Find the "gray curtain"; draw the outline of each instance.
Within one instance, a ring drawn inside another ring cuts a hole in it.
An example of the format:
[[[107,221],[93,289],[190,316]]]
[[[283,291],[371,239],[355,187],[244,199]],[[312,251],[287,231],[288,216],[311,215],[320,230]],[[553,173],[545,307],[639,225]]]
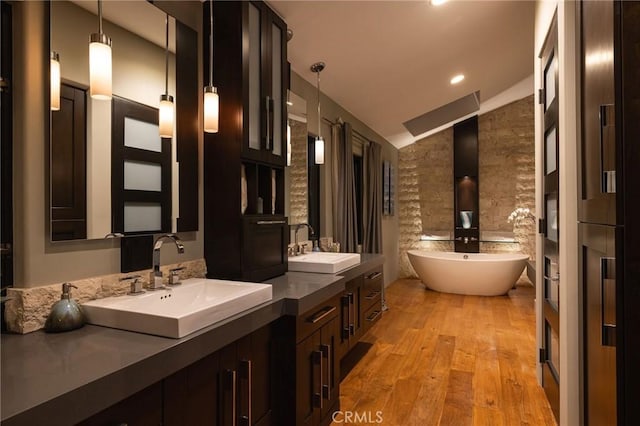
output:
[[[382,233],[381,228],[382,206],[382,171],[381,146],[374,142],[370,142],[364,153],[364,166],[366,175],[364,192],[366,195],[366,205],[364,211],[364,221],[363,252],[368,253],[382,253]]]
[[[334,241],[340,243],[342,252],[356,252],[357,246],[356,221],[356,203],[353,158],[352,128],[348,122],[341,124],[334,124],[332,128],[331,151],[332,193],[333,237]]]

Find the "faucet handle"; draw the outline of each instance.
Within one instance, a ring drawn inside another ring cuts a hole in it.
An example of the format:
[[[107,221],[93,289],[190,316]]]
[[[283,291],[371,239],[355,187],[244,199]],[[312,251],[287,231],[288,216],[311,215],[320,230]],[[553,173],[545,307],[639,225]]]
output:
[[[307,250],[308,244],[306,243],[304,243],[300,245],[300,253],[301,255],[306,253],[306,248]]]
[[[140,295],[146,292],[143,289],[143,283],[144,282],[140,281],[141,276],[139,275],[132,275],[130,276],[122,277],[119,279],[120,281],[133,280],[130,284],[130,291],[126,294],[131,295]]]
[[[168,284],[173,286],[182,284],[180,278],[179,272],[185,269],[185,267],[177,267],[179,268],[174,268],[170,269],[170,272]]]

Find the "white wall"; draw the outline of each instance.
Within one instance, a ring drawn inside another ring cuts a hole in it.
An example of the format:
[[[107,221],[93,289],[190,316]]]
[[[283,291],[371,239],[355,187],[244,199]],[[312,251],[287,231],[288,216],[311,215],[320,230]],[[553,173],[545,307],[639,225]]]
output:
[[[579,122],[579,17],[577,13],[577,3],[573,1],[537,1],[535,25],[535,88],[542,88],[542,65],[539,56],[554,15],[557,11],[558,29],[559,105],[559,198],[559,264],[561,280],[559,297],[560,301],[559,331],[560,337],[560,425],[581,425],[580,379],[582,368],[580,360],[580,350],[582,343],[580,332],[579,286],[578,278],[577,177],[577,150]],[[535,110],[536,168],[537,172],[536,189],[536,211],[543,212],[542,178],[543,162],[543,110],[538,104]],[[538,335],[538,347],[542,347],[543,262],[541,249],[543,241],[539,234],[537,253],[537,287],[536,304]],[[538,365],[539,381],[541,372]]]

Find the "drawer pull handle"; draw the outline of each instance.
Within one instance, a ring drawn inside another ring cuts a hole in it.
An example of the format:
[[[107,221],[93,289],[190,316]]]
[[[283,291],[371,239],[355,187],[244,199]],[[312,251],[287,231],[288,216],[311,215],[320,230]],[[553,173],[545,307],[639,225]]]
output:
[[[367,321],[373,322],[381,313],[381,311],[375,310],[368,318],[367,316]]]
[[[381,292],[379,291],[375,291],[366,296],[365,297],[366,300],[371,300],[377,297]]]
[[[368,280],[372,280],[376,279],[382,275],[382,272],[378,271],[378,272],[373,273],[365,278]]]
[[[256,221],[257,225],[271,225],[286,224],[286,221],[284,220],[265,220],[263,221]]]
[[[312,316],[308,318],[308,322],[314,324],[320,321],[325,318],[336,310],[336,306],[331,306],[333,307],[327,307],[323,308],[323,310],[318,312]]]

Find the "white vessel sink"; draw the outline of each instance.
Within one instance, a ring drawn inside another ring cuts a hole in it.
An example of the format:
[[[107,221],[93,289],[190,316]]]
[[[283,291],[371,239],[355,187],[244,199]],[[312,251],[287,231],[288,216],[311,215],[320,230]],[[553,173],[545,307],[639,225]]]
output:
[[[187,279],[180,285],[164,290],[148,291],[141,295],[129,295],[106,298],[88,302],[82,305],[89,323],[115,328],[174,338],[179,338],[272,299],[272,286],[267,284],[205,279]]]
[[[333,274],[360,263],[360,254],[354,253],[313,252],[311,253],[288,258],[288,271],[320,273],[328,273]]]

